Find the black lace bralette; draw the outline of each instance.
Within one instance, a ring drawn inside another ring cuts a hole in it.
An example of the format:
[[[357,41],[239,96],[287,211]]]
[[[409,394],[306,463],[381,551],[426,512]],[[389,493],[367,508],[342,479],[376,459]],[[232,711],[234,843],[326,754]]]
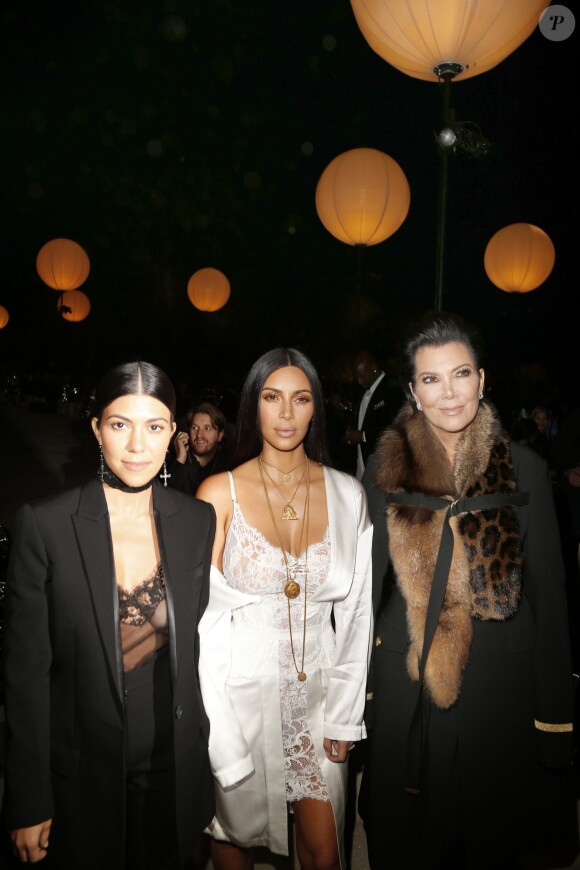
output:
[[[160,561],[151,577],[148,578],[129,592],[118,586],[119,598],[119,611],[120,621],[130,625],[139,626],[150,620],[160,603],[164,601],[166,597],[162,563]]]

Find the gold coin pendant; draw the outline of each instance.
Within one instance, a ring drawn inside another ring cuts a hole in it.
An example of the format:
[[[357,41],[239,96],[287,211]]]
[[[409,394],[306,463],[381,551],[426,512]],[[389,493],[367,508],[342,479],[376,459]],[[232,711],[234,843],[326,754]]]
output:
[[[304,682],[307,678],[306,674],[302,671],[298,673],[297,677],[299,681]]]
[[[282,481],[285,483],[287,483],[291,481],[292,477],[291,473],[283,473],[282,476]]]
[[[284,593],[288,599],[293,599],[297,598],[300,593],[300,585],[293,580],[289,580],[286,584],[284,588]]]

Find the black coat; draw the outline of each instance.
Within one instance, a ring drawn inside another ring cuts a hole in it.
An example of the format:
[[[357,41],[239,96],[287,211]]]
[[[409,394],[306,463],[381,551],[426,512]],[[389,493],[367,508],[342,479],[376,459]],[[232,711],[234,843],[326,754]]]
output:
[[[4,656],[6,720],[5,815],[8,828],[31,826],[53,817],[49,853],[56,867],[119,870],[123,867],[125,803],[125,746],[122,655],[110,529],[103,487],[95,480],[81,487],[22,507],[17,515],[13,550],[9,567]],[[181,867],[189,860],[199,836],[213,814],[213,787],[207,752],[209,725],[202,703],[197,675],[198,647],[197,625],[208,601],[210,559],[216,519],[211,506],[155,483],[153,490],[154,515],[166,587],[173,703],[177,825]]]
[[[384,493],[373,485],[377,457],[371,457],[364,477],[374,529],[373,548],[374,601],[378,612],[372,670],[372,700],[367,721],[370,730],[359,807],[367,831],[371,868],[433,868],[451,865],[442,858],[446,848],[464,849],[462,868],[516,866],[506,852],[544,846],[551,837],[553,845],[577,824],[575,800],[567,793],[572,778],[546,770],[542,765],[571,769],[573,745],[572,733],[548,733],[535,727],[535,722],[571,724],[573,716],[573,693],[564,576],[560,543],[546,463],[529,449],[512,444],[512,454],[519,490],[531,493],[528,506],[518,508],[520,534],[524,552],[523,592],[517,614],[504,622],[473,620],[473,641],[458,700],[447,710],[431,705],[427,730],[427,749],[423,761],[423,784],[420,796],[406,794],[406,752],[417,687],[407,674],[406,657],[409,641],[405,603],[395,584],[385,591],[389,565]]]

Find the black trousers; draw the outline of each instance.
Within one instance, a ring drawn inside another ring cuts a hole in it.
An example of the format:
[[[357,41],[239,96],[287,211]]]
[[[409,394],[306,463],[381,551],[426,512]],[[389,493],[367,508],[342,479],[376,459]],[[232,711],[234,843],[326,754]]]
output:
[[[166,647],[152,660],[125,675],[126,747],[126,837],[125,870],[172,870],[179,867],[177,850],[172,701],[169,652]]]
[[[172,700],[169,653],[167,648],[160,651],[155,658],[133,671],[125,674],[126,754],[126,819],[125,870],[181,870],[182,866],[189,867],[191,862],[179,863],[176,830]],[[0,870],[20,870],[24,865],[12,856],[11,846],[1,814],[0,819]],[[36,865],[43,870],[61,870],[61,863],[49,848],[47,857]]]

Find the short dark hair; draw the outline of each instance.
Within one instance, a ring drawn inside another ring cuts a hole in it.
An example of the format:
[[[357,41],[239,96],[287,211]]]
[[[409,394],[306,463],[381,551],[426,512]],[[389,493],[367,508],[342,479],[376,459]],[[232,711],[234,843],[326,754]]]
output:
[[[437,311],[424,314],[411,328],[403,343],[399,361],[400,383],[407,396],[411,399],[408,383],[414,383],[416,353],[425,346],[438,347],[451,342],[458,342],[464,344],[469,350],[472,356],[476,367],[480,368],[480,361],[483,351],[481,336],[477,328],[460,316],[453,313]]]
[[[205,414],[209,417],[213,427],[219,432],[224,431],[227,423],[226,418],[220,409],[210,402],[203,402],[189,409],[186,415],[186,421],[187,429],[190,429],[196,414]]]
[[[119,397],[127,395],[144,395],[152,397],[162,402],[170,411],[172,421],[175,417],[176,405],[176,394],[172,383],[166,374],[156,366],[150,363],[142,361],[135,361],[117,365],[109,370],[100,380],[97,386],[93,414],[96,418],[100,427],[102,414],[105,408]]]
[[[328,450],[326,440],[325,407],[321,382],[312,362],[299,350],[292,348],[276,348],[265,353],[253,364],[247,376],[241,392],[237,421],[234,466],[260,455],[262,447],[259,413],[259,401],[264,384],[269,376],[278,369],[293,366],[298,368],[307,376],[312,392],[314,408],[313,418],[304,442],[306,453],[311,460],[323,464],[329,464]]]

